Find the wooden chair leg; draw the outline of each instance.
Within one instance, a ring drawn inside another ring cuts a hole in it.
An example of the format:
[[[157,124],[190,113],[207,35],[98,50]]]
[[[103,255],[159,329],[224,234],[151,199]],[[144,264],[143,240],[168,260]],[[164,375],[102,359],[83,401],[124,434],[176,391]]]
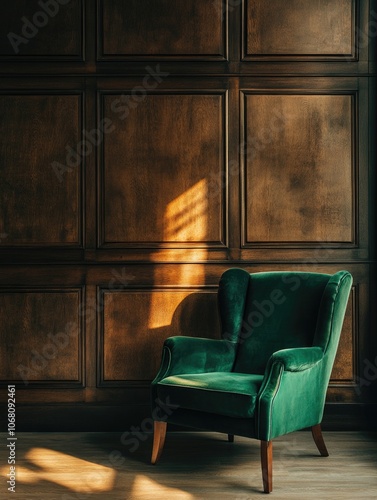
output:
[[[322,434],[321,426],[322,425],[318,424],[311,428],[313,438],[316,445],[321,455],[325,457],[329,456]]]
[[[272,441],[261,441],[261,461],[262,473],[264,492],[269,494],[272,490],[272,474],[273,452]]]
[[[233,443],[234,441],[234,435],[232,434],[228,434],[228,442],[229,442]]]
[[[153,447],[151,461],[152,464],[156,464],[160,457],[164,446],[166,434],[167,427],[167,423],[159,421],[154,421],[154,426]]]

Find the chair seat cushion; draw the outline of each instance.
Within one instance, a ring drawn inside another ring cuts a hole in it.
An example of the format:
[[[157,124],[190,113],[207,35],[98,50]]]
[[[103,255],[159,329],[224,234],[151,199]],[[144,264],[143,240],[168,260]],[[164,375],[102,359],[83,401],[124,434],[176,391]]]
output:
[[[161,380],[157,385],[157,393],[159,398],[166,404],[170,404],[182,408],[234,417],[243,418],[253,417],[255,410],[256,400],[258,392],[263,380],[263,376],[251,374],[228,372],[210,372],[212,373],[189,374],[169,376]]]

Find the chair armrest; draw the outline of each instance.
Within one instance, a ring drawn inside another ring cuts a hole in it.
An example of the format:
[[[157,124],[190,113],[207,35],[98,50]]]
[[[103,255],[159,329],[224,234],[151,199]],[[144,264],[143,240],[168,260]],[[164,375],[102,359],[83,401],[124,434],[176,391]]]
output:
[[[267,365],[263,382],[258,395],[257,410],[256,432],[258,438],[267,441],[285,434],[321,423],[327,387],[325,363],[320,362],[326,357],[320,347],[309,347],[307,348],[295,348],[278,351],[271,356]]]
[[[320,347],[306,347],[304,348],[295,348],[285,349],[275,352],[271,357],[268,363],[268,367],[274,363],[282,363],[284,371],[297,372],[307,370],[323,359],[324,353]]]
[[[213,372],[216,371],[231,371],[234,362],[237,343],[224,340],[217,340],[202,338],[179,336],[167,338],[164,343],[162,361],[159,371],[152,383],[153,385],[163,378],[172,375],[189,373],[189,374]]]

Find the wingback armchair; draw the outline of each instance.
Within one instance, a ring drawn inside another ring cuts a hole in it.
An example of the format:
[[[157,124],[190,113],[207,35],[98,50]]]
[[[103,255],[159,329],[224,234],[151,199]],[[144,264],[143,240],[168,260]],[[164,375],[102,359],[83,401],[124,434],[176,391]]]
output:
[[[162,452],[168,423],[211,431],[226,433],[230,442],[237,435],[258,439],[261,443],[261,459],[263,486],[266,493],[272,492],[272,439],[305,428],[311,428],[314,441],[321,455],[328,456],[320,426],[322,419],[327,388],[336,353],[353,278],[348,271],[340,271],[333,275],[316,273],[290,272],[265,272],[250,274],[243,269],[231,268],[221,276],[218,292],[218,301],[221,324],[221,340],[180,336],[168,338],[164,343],[161,367],[151,386],[154,427],[152,463],[156,464]]]

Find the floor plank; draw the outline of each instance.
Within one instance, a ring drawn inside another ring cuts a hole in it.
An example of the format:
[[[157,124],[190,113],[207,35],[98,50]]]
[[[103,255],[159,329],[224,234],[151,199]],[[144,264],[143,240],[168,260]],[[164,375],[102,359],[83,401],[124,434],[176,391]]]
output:
[[[8,453],[6,434],[1,434],[0,465],[0,498],[30,500],[45,498],[49,500],[84,500],[110,499],[133,500],[220,500],[249,500],[263,496],[258,442],[235,436],[235,443],[229,443],[226,435],[212,433],[168,432],[164,451],[159,463],[154,466],[149,464],[152,442],[151,435],[142,434],[94,433],[18,433],[16,445],[16,494],[7,493]],[[350,432],[325,432],[324,437],[330,456],[321,458],[316,448],[310,432],[303,431],[294,433],[274,440],[273,491],[270,498],[279,499],[299,500],[377,499],[377,435],[372,433]]]

